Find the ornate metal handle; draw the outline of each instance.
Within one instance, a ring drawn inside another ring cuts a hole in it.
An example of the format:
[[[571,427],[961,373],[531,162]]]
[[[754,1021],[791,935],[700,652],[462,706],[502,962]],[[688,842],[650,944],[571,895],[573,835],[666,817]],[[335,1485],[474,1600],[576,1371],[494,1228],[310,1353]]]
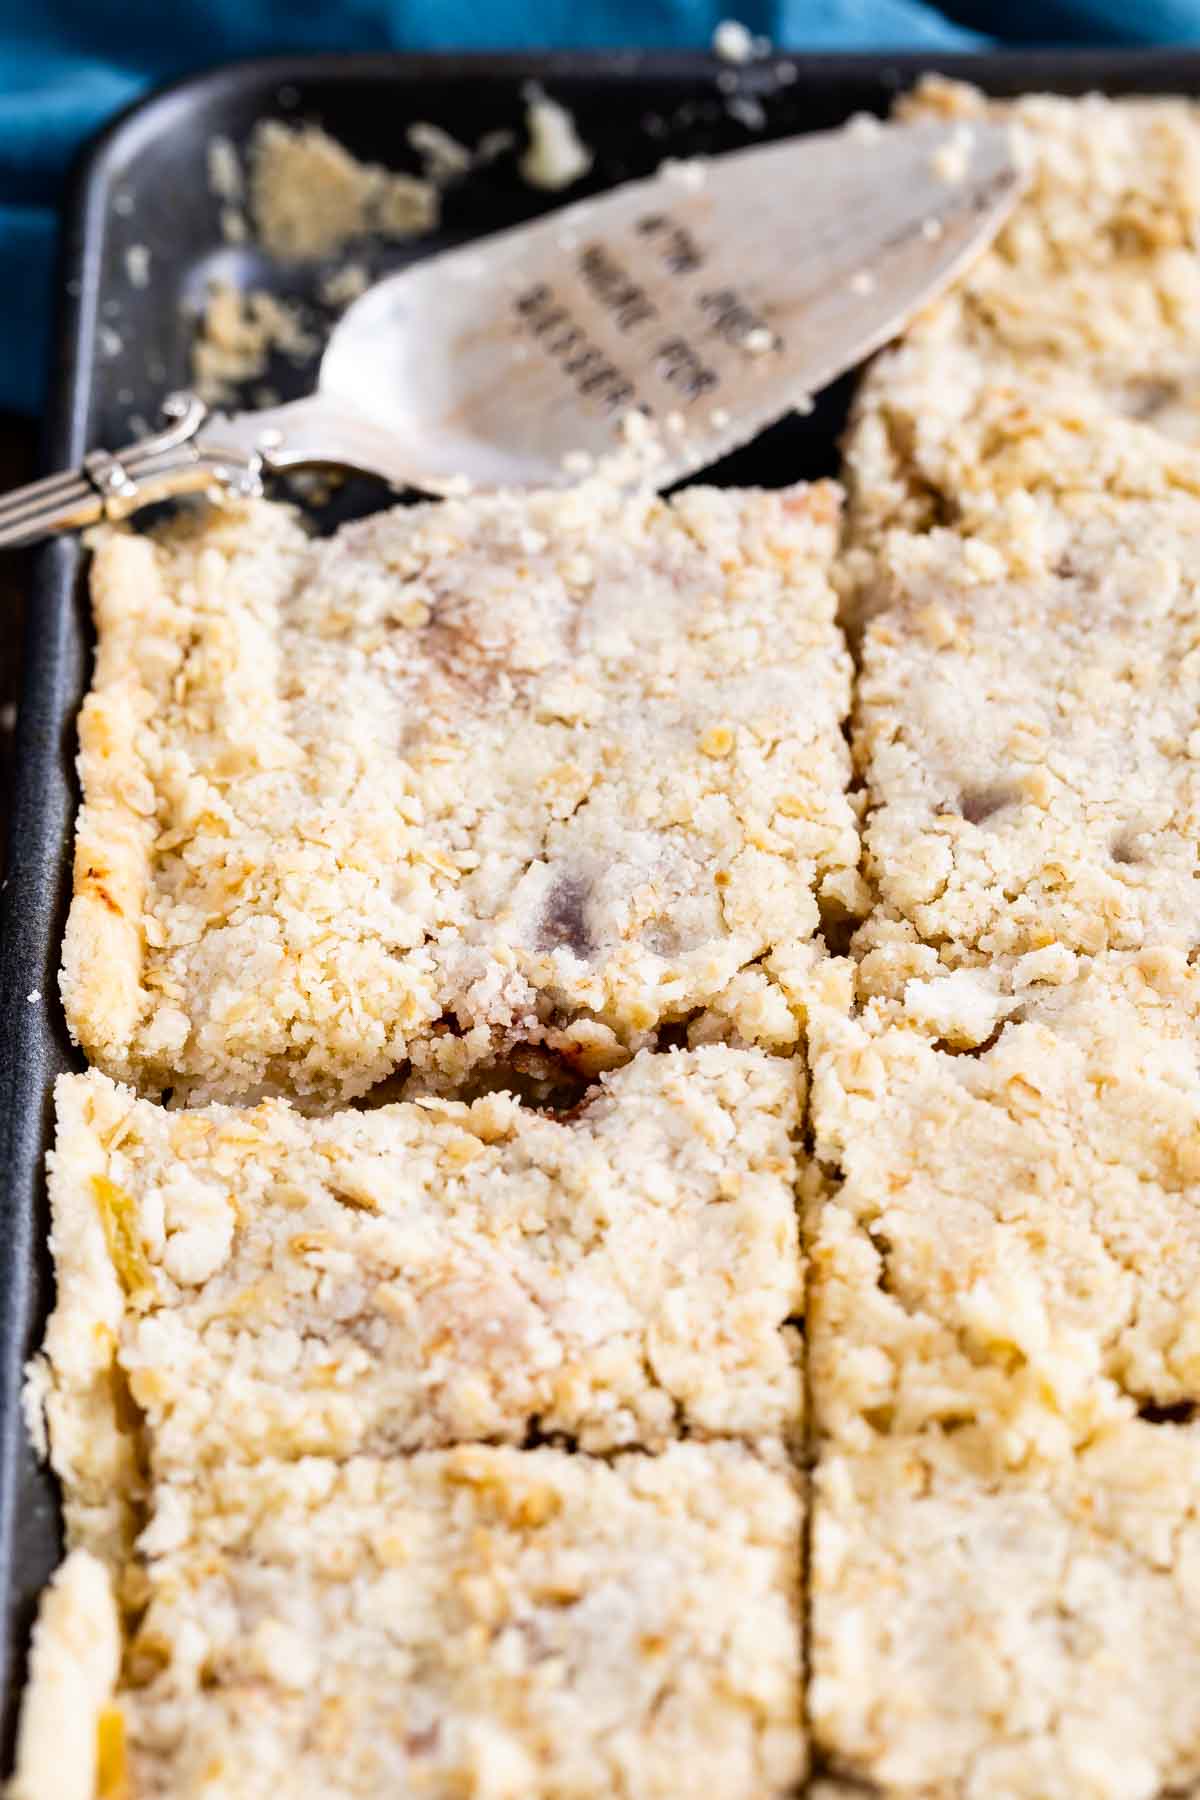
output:
[[[23,545],[55,532],[81,528],[102,518],[119,519],[154,501],[215,488],[247,498],[262,492],[263,457],[257,449],[223,448],[219,441],[199,441],[198,434],[209,414],[205,404],[194,394],[181,392],[168,395],[161,411],[168,422],[161,431],[113,454],[99,449],[88,454],[79,470],[60,473],[16,490],[0,500],[0,548]]]

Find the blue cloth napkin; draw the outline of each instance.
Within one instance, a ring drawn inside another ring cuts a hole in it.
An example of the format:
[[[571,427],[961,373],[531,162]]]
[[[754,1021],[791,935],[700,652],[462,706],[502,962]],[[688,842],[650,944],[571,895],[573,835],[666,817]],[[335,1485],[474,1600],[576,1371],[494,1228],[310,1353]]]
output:
[[[1200,0],[1037,0],[958,0],[943,10],[917,0],[376,0],[106,0],[0,0],[0,409],[35,412],[42,396],[52,316],[52,274],[57,210],[64,170],[81,142],[112,114],[155,83],[227,59],[268,52],[641,46],[660,48],[705,46],[722,17],[735,16],[779,47],[821,49],[906,48],[941,50],[977,47],[992,42],[1180,42],[1200,37]]]

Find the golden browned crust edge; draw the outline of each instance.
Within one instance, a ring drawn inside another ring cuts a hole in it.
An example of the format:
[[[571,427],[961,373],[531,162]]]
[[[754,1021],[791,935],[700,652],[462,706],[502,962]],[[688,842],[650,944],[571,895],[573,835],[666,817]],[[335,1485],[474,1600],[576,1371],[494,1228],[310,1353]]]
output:
[[[162,592],[153,545],[146,539],[115,531],[102,536],[96,546],[91,577],[91,594],[99,642],[93,687],[80,712],[78,766],[83,798],[77,824],[74,859],[74,895],[65,932],[60,988],[71,1036],[114,1074],[129,1077],[128,1046],[145,1001],[141,915],[155,830],[152,800],[147,812],[137,810],[132,799],[149,783],[136,740],[141,723],[154,711],[155,697],[142,680],[132,643]]]

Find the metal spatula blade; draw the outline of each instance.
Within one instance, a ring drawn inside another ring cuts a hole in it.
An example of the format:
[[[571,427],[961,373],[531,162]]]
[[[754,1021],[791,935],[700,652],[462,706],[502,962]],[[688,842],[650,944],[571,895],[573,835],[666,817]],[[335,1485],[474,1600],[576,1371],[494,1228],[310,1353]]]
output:
[[[565,484],[634,435],[652,430],[656,457],[648,478],[663,487],[731,451],[895,335],[989,241],[1013,203],[1021,182],[1007,133],[996,125],[925,120],[911,125],[861,125],[663,169],[658,175],[412,266],[373,287],[350,308],[329,338],[312,398],[260,413],[208,417],[191,397],[172,397],[167,431],[115,457],[94,452],[83,474],[50,478],[0,504],[0,545],[214,483],[252,489],[262,472],[315,463],[345,464],[407,487],[432,490],[463,482],[486,487]]]
[[[1005,131],[978,125],[968,141],[937,121],[864,133],[844,131],[687,164],[536,224],[418,264],[360,298],[334,333],[321,366],[320,391],[368,416],[406,447],[405,477],[415,485],[459,474],[485,485],[561,483],[583,460],[611,452],[632,409],[655,419],[665,459],[656,475],[663,485],[718,459],[888,340],[990,237],[1014,197],[1018,179]]]

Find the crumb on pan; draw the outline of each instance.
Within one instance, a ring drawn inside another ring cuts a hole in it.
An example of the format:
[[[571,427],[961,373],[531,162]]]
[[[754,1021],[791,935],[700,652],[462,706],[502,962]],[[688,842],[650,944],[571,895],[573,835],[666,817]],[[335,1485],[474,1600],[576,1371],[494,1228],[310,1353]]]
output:
[[[440,214],[437,183],[360,161],[316,124],[290,125],[267,119],[256,126],[250,138],[245,172],[235,147],[226,139],[214,138],[209,145],[209,185],[222,202],[230,226],[225,235],[241,242],[251,235],[269,254],[285,262],[319,260],[332,256],[356,240],[373,234],[402,239],[435,229]]]
[[[151,276],[151,251],[145,244],[138,243],[129,245],[125,252],[125,265],[127,277],[132,287],[142,289],[149,287]]]
[[[227,137],[214,136],[209,142],[207,149],[207,168],[210,191],[228,205],[240,205],[244,196],[244,179],[241,161],[235,145]]]
[[[526,125],[529,136],[529,145],[519,164],[520,174],[530,186],[556,192],[570,185],[587,173],[593,162],[592,153],[580,138],[571,114],[564,106],[548,97],[537,84],[531,84],[526,90]]]
[[[259,288],[245,293],[230,282],[218,279],[210,283],[207,300],[191,345],[192,387],[207,404],[217,406],[236,403],[239,387],[265,374],[272,354],[281,354],[298,363],[311,359],[320,348],[319,339],[305,326],[298,306]]]
[[[422,159],[426,178],[440,187],[468,173],[474,160],[472,151],[445,129],[427,121],[418,121],[407,128],[406,136],[410,145]]]
[[[339,309],[347,307],[362,295],[370,284],[370,273],[363,263],[352,262],[341,266],[322,278],[319,287],[319,296],[324,304]]]

